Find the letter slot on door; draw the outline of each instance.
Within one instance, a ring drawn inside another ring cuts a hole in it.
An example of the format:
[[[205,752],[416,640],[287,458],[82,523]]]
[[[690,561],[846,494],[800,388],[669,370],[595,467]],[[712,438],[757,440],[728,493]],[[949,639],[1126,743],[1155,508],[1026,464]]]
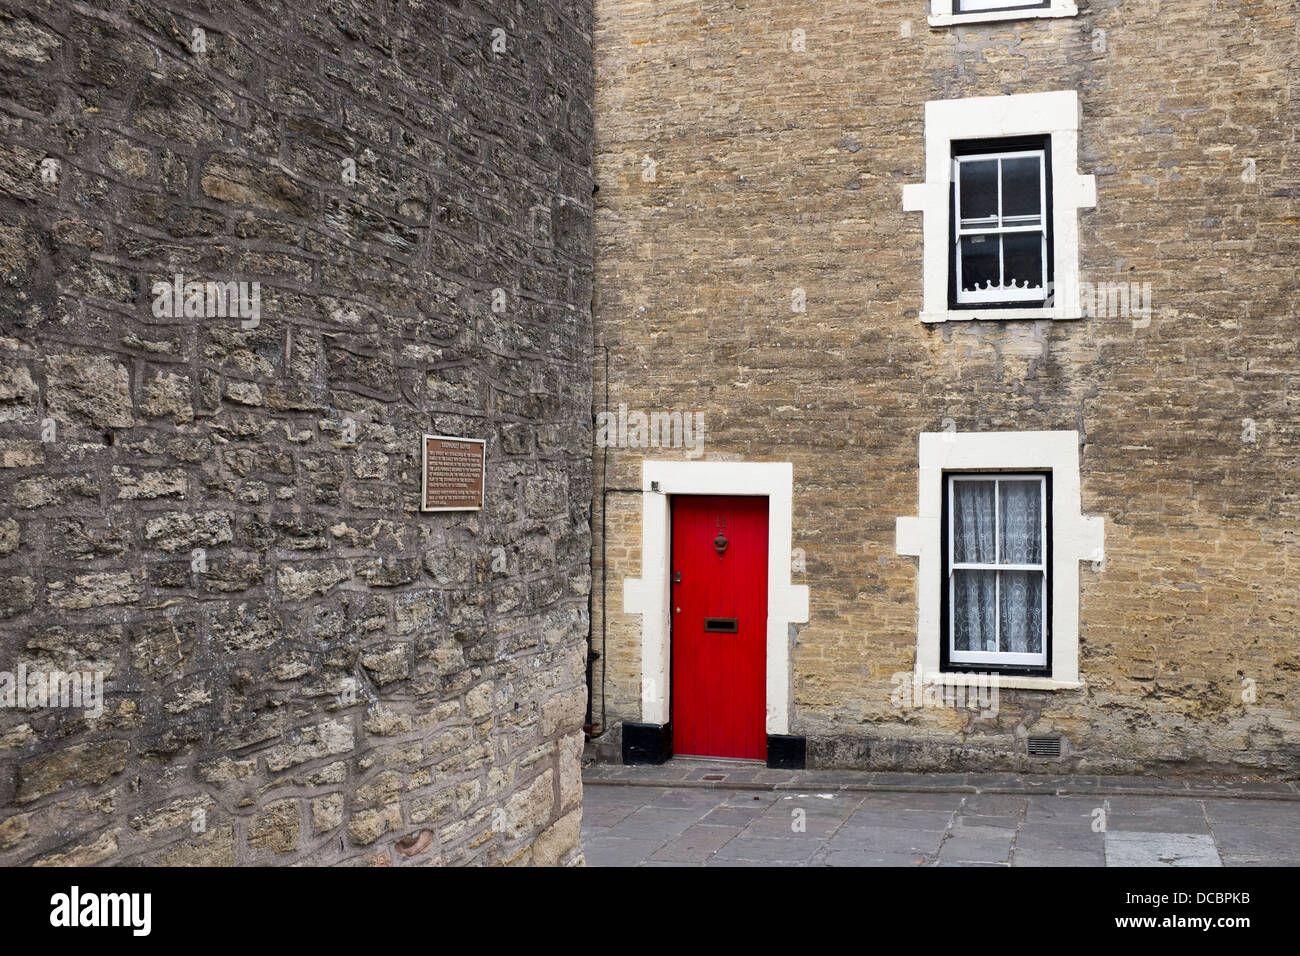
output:
[[[704,620],[704,631],[707,633],[729,633],[733,634],[738,633],[738,619],[734,618],[712,618],[706,617]]]

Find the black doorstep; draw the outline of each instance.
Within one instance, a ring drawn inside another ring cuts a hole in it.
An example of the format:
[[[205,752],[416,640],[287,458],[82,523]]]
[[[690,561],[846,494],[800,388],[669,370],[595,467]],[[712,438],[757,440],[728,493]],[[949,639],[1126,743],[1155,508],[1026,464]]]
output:
[[[776,735],[768,734],[767,739],[767,767],[775,769],[806,769],[806,740],[805,736]]]
[[[636,723],[624,721],[622,725],[622,764],[645,764],[656,765],[665,763],[672,755],[671,736],[671,724]]]

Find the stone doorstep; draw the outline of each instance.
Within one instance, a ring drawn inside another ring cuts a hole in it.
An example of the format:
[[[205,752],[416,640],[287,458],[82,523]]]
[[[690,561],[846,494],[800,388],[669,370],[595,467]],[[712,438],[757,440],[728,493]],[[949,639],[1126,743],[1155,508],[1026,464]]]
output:
[[[1239,799],[1300,802],[1300,789],[1292,782],[1232,781],[1209,779],[1154,777],[1140,785],[1131,777],[1117,778],[1112,784],[1105,776],[1055,777],[1027,777],[1009,781],[1006,774],[990,774],[996,782],[982,783],[980,774],[946,775],[939,779],[927,779],[927,774],[854,774],[844,771],[786,771],[772,774],[785,779],[756,780],[751,773],[734,775],[735,766],[722,765],[708,771],[709,776],[722,776],[722,780],[703,780],[702,768],[693,767],[690,779],[669,764],[661,767],[597,764],[583,769],[583,786],[685,788],[745,791],[785,791],[842,793],[885,792],[949,792],[954,793],[1071,796],[1118,796],[1187,797],[1201,799]],[[961,776],[966,783],[955,783],[953,776]]]

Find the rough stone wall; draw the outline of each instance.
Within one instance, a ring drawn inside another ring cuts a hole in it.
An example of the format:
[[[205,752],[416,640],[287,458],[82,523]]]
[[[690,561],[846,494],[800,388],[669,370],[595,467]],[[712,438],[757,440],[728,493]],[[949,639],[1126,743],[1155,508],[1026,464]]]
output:
[[[1080,0],[1078,17],[930,29],[924,0],[786,3],[598,1],[596,5],[597,342],[609,345],[611,405],[706,413],[709,457],[794,462],[794,547],[805,550],[812,616],[793,641],[792,733],[808,735],[810,760],[826,765],[920,768],[1295,769],[1299,760],[1300,465],[1296,360],[1300,187],[1298,3]],[[1068,429],[1082,434],[1082,513],[1105,518],[1106,568],[1081,567],[1081,692],[1003,691],[996,721],[949,709],[901,710],[890,705],[891,675],[913,668],[917,628],[916,559],[895,555],[895,516],[917,514],[918,433],[943,430],[946,418],[960,431]],[[902,211],[902,185],[924,180],[924,103],[930,99],[1077,89],[1083,102],[1079,172],[1096,174],[1098,207],[1081,212],[1081,279],[1152,283],[1153,314],[1147,328],[1122,315],[1065,322],[920,323],[922,215]],[[609,496],[607,725],[639,717],[639,618],[622,614],[622,579],[640,574],[639,501],[627,495]],[[1068,736],[1074,752],[1064,764],[1028,762],[1020,734]],[[644,450],[611,448],[608,485],[638,487]],[[806,290],[806,313],[792,312],[793,289]],[[791,50],[792,30],[804,31],[806,53]],[[597,360],[596,398],[603,401],[603,361]]]
[[[0,708],[0,863],[327,864],[577,863],[590,541],[591,9],[559,0],[500,2],[0,2],[0,670],[103,672],[105,712],[46,707]],[[487,438],[486,506],[482,512],[419,513],[421,433]],[[259,316],[159,316],[152,285],[179,273],[188,281],[260,282]]]

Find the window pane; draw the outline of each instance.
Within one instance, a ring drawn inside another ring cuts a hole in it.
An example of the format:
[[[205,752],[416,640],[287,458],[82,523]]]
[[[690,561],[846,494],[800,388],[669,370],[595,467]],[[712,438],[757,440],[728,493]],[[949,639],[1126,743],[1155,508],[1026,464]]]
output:
[[[1004,159],[1002,163],[1002,213],[1003,217],[1037,216],[1041,215],[1041,162],[1038,156]]]
[[[1042,500],[1041,483],[1037,481],[1002,481],[999,489],[1002,512],[1000,516],[999,533],[999,564],[1042,564]]]
[[[959,162],[960,178],[960,217],[964,220],[983,219],[997,216],[997,160],[964,162]]]
[[[1043,269],[1042,234],[1038,232],[1005,233],[1002,238],[1005,279],[1004,285],[1009,286],[1015,285],[1023,288],[1038,289],[1043,288]]]
[[[986,651],[993,652],[997,650],[996,623],[996,571],[957,570],[953,572],[952,631],[955,651]]]
[[[999,237],[995,235],[962,236],[960,247],[961,253],[961,290],[972,291],[987,287],[997,288],[1000,284]]]
[[[956,480],[951,482],[952,492],[952,538],[954,563],[974,563],[991,564],[996,563],[994,544],[995,522],[995,494],[993,481],[974,481]]]
[[[998,572],[1001,576],[1000,582],[999,609],[1002,651],[1016,653],[1042,653],[1043,645],[1042,597],[1043,577],[1042,572]]]
[[[958,4],[955,9],[959,12],[965,12],[1011,8],[1047,6],[1044,0],[958,0]]]

